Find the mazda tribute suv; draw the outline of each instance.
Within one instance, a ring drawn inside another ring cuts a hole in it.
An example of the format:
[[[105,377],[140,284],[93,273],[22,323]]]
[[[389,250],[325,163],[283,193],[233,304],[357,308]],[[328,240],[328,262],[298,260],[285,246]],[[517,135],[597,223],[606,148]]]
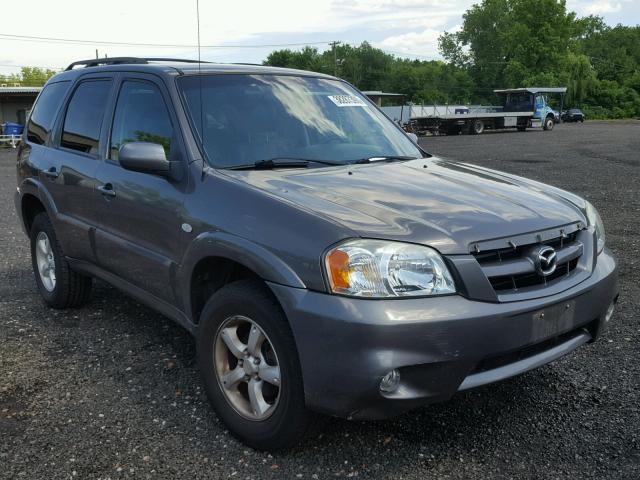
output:
[[[430,155],[358,90],[341,79],[309,72],[259,66],[215,64],[133,58],[116,58],[76,62],[46,83],[35,104],[18,153],[16,207],[30,241],[35,282],[45,302],[53,308],[76,307],[89,299],[93,278],[104,280],[185,327],[195,338],[199,366],[210,402],[231,433],[255,448],[273,450],[293,445],[304,432],[312,411],[351,419],[380,419],[452,397],[458,392],[510,378],[554,360],[595,339],[612,316],[618,293],[616,261],[606,246],[603,222],[590,202],[558,188],[474,165],[443,160]]]

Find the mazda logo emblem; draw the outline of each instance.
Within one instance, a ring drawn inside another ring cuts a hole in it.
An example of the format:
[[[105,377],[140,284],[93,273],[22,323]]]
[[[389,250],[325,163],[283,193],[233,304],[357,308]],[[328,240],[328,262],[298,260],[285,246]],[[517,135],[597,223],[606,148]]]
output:
[[[535,252],[534,259],[534,264],[536,268],[537,273],[543,276],[547,276],[552,274],[556,270],[557,264],[557,259],[556,252],[554,248],[549,246],[542,246]]]

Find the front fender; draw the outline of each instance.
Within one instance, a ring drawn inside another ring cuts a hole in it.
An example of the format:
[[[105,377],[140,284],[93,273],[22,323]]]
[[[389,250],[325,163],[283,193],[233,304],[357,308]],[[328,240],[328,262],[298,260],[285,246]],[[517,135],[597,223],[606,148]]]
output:
[[[178,272],[178,283],[188,316],[194,320],[191,303],[191,276],[197,263],[206,258],[217,257],[231,260],[240,264],[254,272],[263,280],[295,288],[306,288],[305,284],[295,272],[280,258],[272,252],[249,240],[224,232],[204,232],[197,236],[188,247]]]

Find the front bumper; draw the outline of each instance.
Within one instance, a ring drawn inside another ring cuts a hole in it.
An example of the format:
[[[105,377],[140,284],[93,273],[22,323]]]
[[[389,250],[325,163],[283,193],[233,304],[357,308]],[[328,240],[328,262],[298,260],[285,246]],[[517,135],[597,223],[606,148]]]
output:
[[[421,405],[448,399],[458,391],[504,379],[549,362],[596,338],[602,329],[607,308],[618,296],[616,260],[606,248],[598,257],[595,268],[588,279],[561,293],[543,298],[516,302],[496,303],[473,301],[457,295],[430,298],[381,300],[349,298],[271,284],[271,288],[280,301],[290,322],[296,342],[301,364],[308,407],[327,414],[351,418],[370,419],[390,417]],[[392,394],[382,394],[379,389],[380,379],[393,368],[399,369],[402,377],[400,388]]]

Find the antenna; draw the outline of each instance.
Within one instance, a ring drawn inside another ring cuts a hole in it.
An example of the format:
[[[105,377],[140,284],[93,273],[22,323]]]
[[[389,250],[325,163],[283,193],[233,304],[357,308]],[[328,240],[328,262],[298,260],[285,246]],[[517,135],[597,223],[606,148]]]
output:
[[[200,27],[199,0],[196,0],[197,27],[197,35],[198,57],[198,75],[199,83],[200,123],[200,129],[201,147],[202,155],[204,155],[204,135],[203,114],[202,91],[202,85],[201,62],[201,50]]]

